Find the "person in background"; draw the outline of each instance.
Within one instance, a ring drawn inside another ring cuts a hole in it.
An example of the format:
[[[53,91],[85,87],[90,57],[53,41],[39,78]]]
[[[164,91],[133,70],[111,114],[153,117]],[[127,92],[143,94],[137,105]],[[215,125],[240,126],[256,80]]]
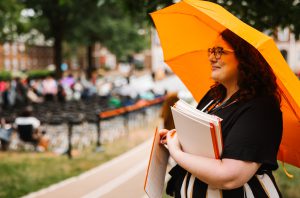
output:
[[[6,85],[5,89],[2,94],[2,105],[4,109],[10,108],[14,106],[16,101],[16,94],[15,90],[12,86],[12,82],[7,82]]]
[[[2,151],[4,151],[8,150],[10,143],[11,138],[13,131],[13,129],[10,124],[8,127],[4,118],[1,118],[0,121],[0,147]]]
[[[19,125],[32,125],[33,128],[32,139],[34,141],[39,145],[40,144],[48,146],[49,145],[44,143],[47,142],[49,143],[49,140],[45,135],[46,132],[41,130],[41,122],[37,118],[32,115],[33,113],[33,108],[30,106],[26,106],[22,112],[21,111],[20,115],[15,119],[14,126],[17,130]],[[45,147],[41,149],[43,150],[47,150],[47,147]],[[42,150],[38,148],[40,151]]]
[[[67,95],[65,90],[61,83],[58,83],[57,92],[57,100],[62,103],[66,102],[66,95]]]
[[[163,125],[164,129],[166,129],[170,130],[175,128],[173,119],[170,106],[171,107],[172,106],[179,100],[177,92],[166,93],[165,98],[162,106],[161,113],[161,117],[163,120]]]
[[[56,93],[57,95],[58,88],[57,83],[51,75],[50,75],[46,77],[47,78],[42,81],[43,91],[43,93],[45,101],[54,101],[55,99]]]
[[[43,98],[37,95],[36,92],[33,87],[29,85],[28,89],[27,90],[27,95],[26,93],[28,100],[29,98],[30,102],[35,103],[41,103],[43,102]]]
[[[15,84],[16,82],[15,86],[16,98],[16,105],[22,106],[27,104],[28,103],[27,92],[27,87],[25,82],[21,80],[22,79],[18,77],[18,78],[15,79]]]

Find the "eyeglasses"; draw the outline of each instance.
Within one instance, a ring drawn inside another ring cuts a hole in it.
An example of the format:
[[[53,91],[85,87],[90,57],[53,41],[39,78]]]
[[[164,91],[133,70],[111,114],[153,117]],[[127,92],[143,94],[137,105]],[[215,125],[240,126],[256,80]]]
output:
[[[211,56],[209,55],[214,54],[215,59],[219,60],[221,58],[222,54],[231,53],[229,52],[234,52],[234,50],[229,49],[225,49],[222,47],[214,47],[212,48],[208,48],[208,56]]]

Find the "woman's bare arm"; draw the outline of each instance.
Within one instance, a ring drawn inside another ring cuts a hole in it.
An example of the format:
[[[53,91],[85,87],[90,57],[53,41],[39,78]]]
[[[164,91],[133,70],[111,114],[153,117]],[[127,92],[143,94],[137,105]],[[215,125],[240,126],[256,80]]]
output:
[[[174,134],[167,133],[166,141],[171,155],[178,164],[183,168],[194,175],[197,178],[213,187],[223,189],[233,189],[241,186],[251,179],[252,176],[256,173],[259,168],[261,164],[253,162],[248,162],[239,160],[231,159],[213,159],[205,157],[193,155],[183,152],[181,149],[176,133]]]

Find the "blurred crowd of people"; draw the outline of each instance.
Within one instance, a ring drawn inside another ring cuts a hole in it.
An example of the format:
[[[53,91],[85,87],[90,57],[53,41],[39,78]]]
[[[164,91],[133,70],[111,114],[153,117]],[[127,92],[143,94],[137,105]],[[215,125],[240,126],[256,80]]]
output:
[[[151,90],[147,91],[148,92],[143,91],[139,93],[131,88],[125,78],[116,77],[115,79],[103,78],[92,78],[90,81],[85,78],[76,78],[71,74],[70,74],[56,81],[51,75],[43,79],[24,79],[16,78],[10,81],[0,81],[0,104],[4,109],[16,106],[23,106],[34,103],[42,103],[46,101],[51,101],[64,102],[72,100],[86,100],[96,95],[111,98],[110,102],[112,106],[116,106],[117,107],[123,105],[118,103],[123,102],[125,106],[130,104],[139,99],[152,99],[163,93],[158,94]]]
[[[22,106],[26,105],[30,103],[41,103],[45,101],[56,101],[63,102],[71,100],[77,100],[86,99],[95,95],[108,95],[113,85],[112,84],[108,84],[102,80],[98,79],[94,80],[89,80],[82,78],[76,78],[71,74],[56,81],[51,75],[43,79],[26,79],[16,78],[10,81],[0,81],[0,103],[2,107],[6,108],[16,106]]]

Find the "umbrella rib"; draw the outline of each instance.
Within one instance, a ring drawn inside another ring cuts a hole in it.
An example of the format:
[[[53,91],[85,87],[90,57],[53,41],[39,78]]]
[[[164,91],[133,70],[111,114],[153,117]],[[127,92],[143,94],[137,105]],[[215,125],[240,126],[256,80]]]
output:
[[[204,5],[197,4],[196,6],[202,9],[208,10],[214,12],[214,9],[203,6]],[[196,5],[193,3],[196,3],[188,0],[184,0],[182,1],[190,6],[195,7],[191,5]],[[206,4],[208,4],[212,5],[216,7],[216,6],[220,7],[222,7],[217,4],[212,3],[208,1],[205,1]],[[202,1],[201,3],[203,3]]]

